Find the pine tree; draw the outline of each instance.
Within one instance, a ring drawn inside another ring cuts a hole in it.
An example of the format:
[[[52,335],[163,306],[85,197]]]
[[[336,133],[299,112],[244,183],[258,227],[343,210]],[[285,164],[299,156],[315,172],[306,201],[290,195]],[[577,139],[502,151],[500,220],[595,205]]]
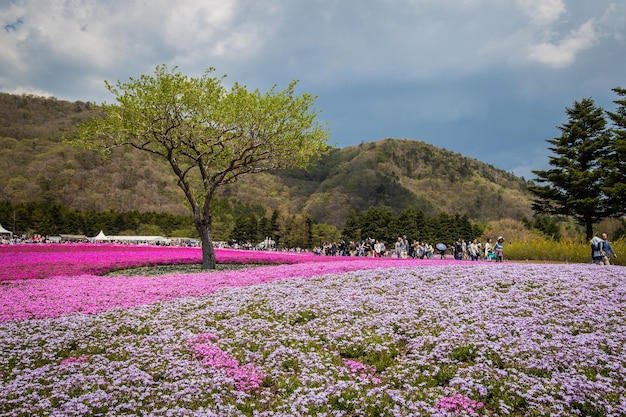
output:
[[[607,205],[611,216],[619,217],[626,215],[626,89],[618,87],[612,90],[623,98],[613,101],[620,107],[614,112],[606,112],[614,126],[611,130],[612,135],[608,151],[606,157],[601,160],[605,167],[606,175],[602,188],[607,196]]]
[[[601,184],[603,177],[603,171],[600,160],[606,152],[609,138],[603,109],[597,106],[591,98],[586,98],[580,101],[575,101],[571,108],[565,108],[569,118],[568,122],[557,128],[562,132],[560,137],[546,140],[552,145],[549,149],[556,155],[549,157],[549,164],[555,168],[544,170],[532,171],[538,177],[535,181],[543,185],[528,187],[534,195],[533,208],[537,213],[570,216],[585,227],[587,239],[593,237],[593,224],[607,216]]]
[[[361,231],[359,219],[354,209],[351,209],[346,219],[344,227],[342,231],[342,237],[347,241],[355,241],[361,239]]]

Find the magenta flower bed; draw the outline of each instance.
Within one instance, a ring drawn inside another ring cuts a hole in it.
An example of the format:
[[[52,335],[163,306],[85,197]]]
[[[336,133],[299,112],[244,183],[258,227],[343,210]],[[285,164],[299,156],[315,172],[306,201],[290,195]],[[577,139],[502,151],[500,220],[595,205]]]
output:
[[[0,281],[24,279],[45,278],[54,276],[83,274],[87,273],[96,274],[104,273],[113,269],[118,269],[149,264],[165,264],[192,263],[201,261],[201,253],[199,248],[145,246],[122,245],[72,244],[52,245],[0,245],[0,263],[4,266],[0,272]]]
[[[38,279],[59,276],[65,276],[85,274],[102,274],[115,269],[122,269],[146,265],[198,263],[202,261],[201,249],[197,248],[103,244],[52,244],[48,245],[0,245],[0,281],[27,279]],[[335,260],[361,261],[365,258],[327,257],[315,256],[311,253],[274,252],[216,249],[216,258],[218,263],[263,264],[290,264],[308,262],[327,262]],[[369,259],[374,262],[397,261],[397,259],[383,258],[385,259]],[[419,260],[422,264],[433,261]]]
[[[174,274],[156,277],[108,277],[95,275],[112,269],[151,264],[166,264],[200,262],[202,253],[196,248],[100,245],[53,245],[37,246],[19,245],[1,249],[0,263],[8,265],[8,270],[19,271],[18,277],[3,269],[0,297],[0,321],[35,318],[54,317],[76,312],[92,314],[118,307],[127,307],[183,297],[206,295],[225,287],[239,287],[298,277],[306,278],[320,275],[395,266],[436,265],[457,261],[350,257],[323,257],[306,254],[228,250],[215,250],[218,262],[230,263],[281,264],[267,267],[232,271],[199,273],[195,274]],[[89,275],[83,271],[93,271]]]
[[[147,265],[197,263],[202,261],[201,249],[197,248],[103,244],[52,244],[50,245],[8,245],[0,246],[0,263],[4,266],[0,272],[0,281],[23,279],[34,279],[65,275],[90,274],[101,274],[112,270]],[[221,263],[236,263],[279,264],[309,261],[316,258],[311,254],[300,254],[241,251],[216,249],[216,260]]]

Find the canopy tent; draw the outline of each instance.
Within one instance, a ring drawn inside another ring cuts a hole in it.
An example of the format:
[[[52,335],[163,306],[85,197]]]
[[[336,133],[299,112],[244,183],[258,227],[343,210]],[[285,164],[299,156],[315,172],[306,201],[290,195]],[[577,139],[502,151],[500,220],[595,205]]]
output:
[[[7,230],[0,225],[0,235],[10,235],[12,238],[13,234],[12,232]]]
[[[91,240],[96,241],[107,241],[109,240],[104,234],[102,230],[96,236],[91,239]]]
[[[90,239],[95,242],[107,242],[130,243],[135,243],[158,244],[169,244],[171,240],[161,236],[129,236],[113,235],[107,236],[101,230],[98,235]]]

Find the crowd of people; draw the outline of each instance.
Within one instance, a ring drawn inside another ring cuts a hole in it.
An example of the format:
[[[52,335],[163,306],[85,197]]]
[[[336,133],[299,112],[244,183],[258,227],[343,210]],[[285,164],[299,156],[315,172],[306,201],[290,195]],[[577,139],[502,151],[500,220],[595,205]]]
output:
[[[322,256],[354,256],[377,257],[409,258],[430,259],[437,256],[442,260],[447,253],[451,252],[456,260],[463,260],[478,261],[482,259],[489,261],[504,262],[504,239],[501,235],[494,245],[489,237],[484,245],[476,239],[467,242],[463,239],[459,238],[450,246],[440,243],[434,246],[428,242],[408,239],[404,236],[398,236],[396,240],[392,245],[388,245],[383,240],[368,238],[362,241],[352,241],[328,242],[314,248],[314,254]]]
[[[456,260],[462,260],[477,261],[482,260],[498,262],[504,262],[504,238],[500,235],[494,244],[491,238],[487,238],[484,244],[476,239],[467,242],[463,239],[459,238],[450,246],[440,243],[434,246],[428,242],[408,239],[404,236],[398,236],[396,241],[389,246],[382,240],[370,238],[360,241],[353,241],[327,242],[313,249],[314,255],[327,256],[353,256],[407,258],[431,259],[437,256],[442,260],[450,251]],[[611,256],[617,259],[617,254],[609,242],[607,234],[603,233],[599,236],[594,236],[591,240],[591,260],[593,264],[604,265],[610,265]],[[41,243],[59,243],[35,234],[30,240],[25,237],[2,235],[0,239],[0,244]],[[215,247],[233,247],[223,242],[215,242]],[[254,249],[267,250],[276,250],[272,247],[259,247]],[[171,242],[171,245],[183,245],[182,240]],[[199,245],[199,241],[193,241],[195,245]],[[298,253],[304,250],[297,248]]]

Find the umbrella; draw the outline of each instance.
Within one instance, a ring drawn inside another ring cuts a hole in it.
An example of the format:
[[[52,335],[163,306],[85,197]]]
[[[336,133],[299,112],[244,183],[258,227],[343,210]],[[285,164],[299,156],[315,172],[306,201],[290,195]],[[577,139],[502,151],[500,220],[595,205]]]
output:
[[[446,245],[442,243],[438,243],[437,245],[436,243],[436,249],[437,249],[441,251],[445,251],[447,248],[447,246]]]

